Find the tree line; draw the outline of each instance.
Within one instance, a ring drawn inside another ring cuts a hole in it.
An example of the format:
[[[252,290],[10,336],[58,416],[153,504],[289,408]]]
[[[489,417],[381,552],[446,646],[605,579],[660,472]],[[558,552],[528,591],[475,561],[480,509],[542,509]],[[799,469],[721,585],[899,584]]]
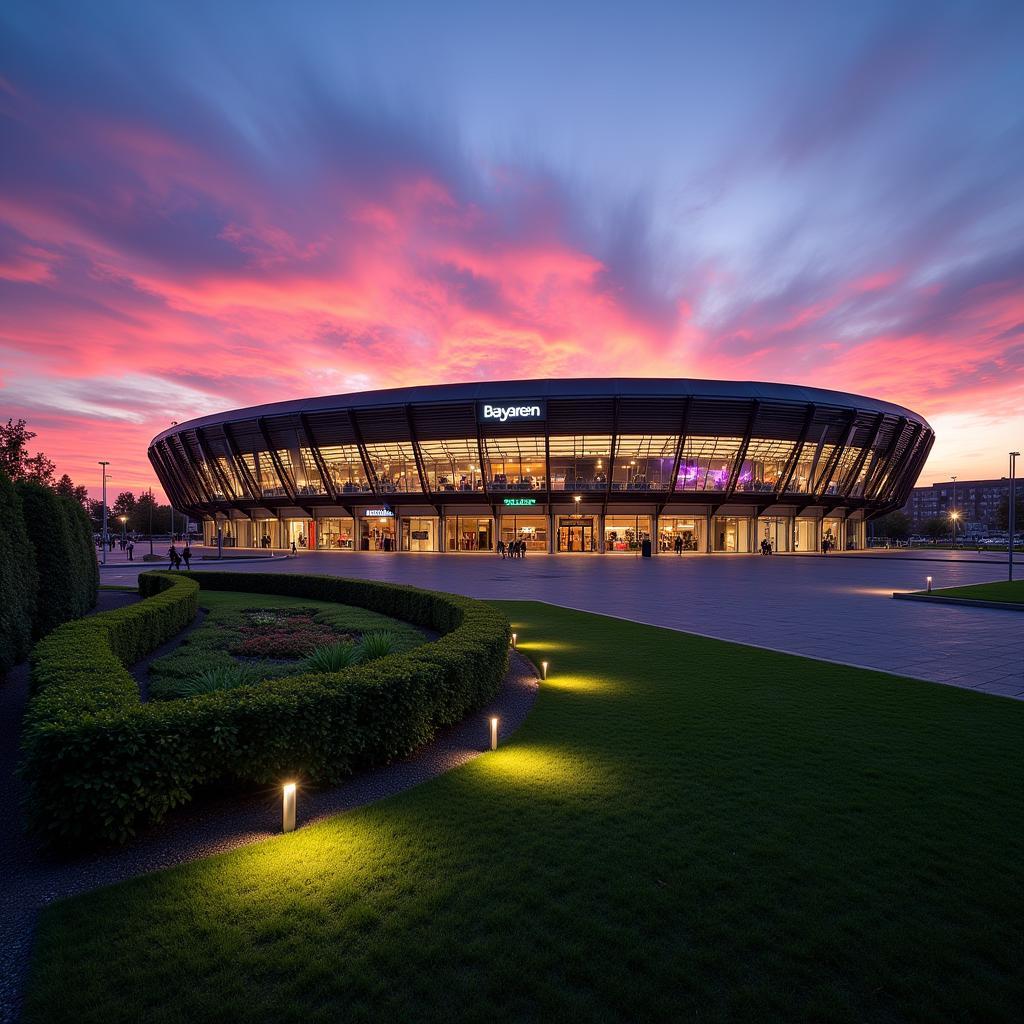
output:
[[[103,520],[103,501],[89,498],[88,488],[84,485],[76,485],[68,473],[57,477],[55,463],[42,452],[31,453],[30,446],[37,433],[29,429],[26,420],[8,419],[6,425],[0,424],[0,469],[14,484],[23,481],[34,483],[49,489],[59,496],[76,502],[88,513],[94,532],[100,532]],[[167,533],[171,530],[172,506],[158,502],[150,490],[137,495],[131,491],[121,491],[107,509],[108,533],[119,534],[122,528],[121,517],[125,516],[124,529],[134,534]]]

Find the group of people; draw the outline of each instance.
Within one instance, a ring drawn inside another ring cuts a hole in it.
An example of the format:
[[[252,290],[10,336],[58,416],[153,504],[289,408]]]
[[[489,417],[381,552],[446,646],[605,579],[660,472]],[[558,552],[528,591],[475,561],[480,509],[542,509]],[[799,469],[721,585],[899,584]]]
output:
[[[526,553],[527,546],[525,540],[521,539],[516,539],[511,541],[506,545],[505,540],[499,539],[497,542],[497,551],[502,559],[509,558],[524,558]]]
[[[772,555],[774,551],[772,542],[766,537],[761,540],[760,547],[760,553],[763,555]]]
[[[190,570],[191,554],[191,550],[189,545],[185,544],[180,553],[173,541],[168,551],[169,565],[169,569],[180,570],[183,562],[186,570]]]

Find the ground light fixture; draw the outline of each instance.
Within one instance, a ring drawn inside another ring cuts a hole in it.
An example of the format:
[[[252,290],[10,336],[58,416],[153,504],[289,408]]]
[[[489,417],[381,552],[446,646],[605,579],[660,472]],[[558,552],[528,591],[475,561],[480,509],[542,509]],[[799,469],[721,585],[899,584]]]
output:
[[[517,633],[513,632],[511,635],[511,647],[516,650],[517,642]]]
[[[497,716],[493,716],[489,718],[490,734],[490,750],[497,750],[498,740],[498,730],[499,720]]]
[[[541,661],[541,677],[543,681],[547,679],[549,663],[548,661]]]
[[[932,590],[932,584],[933,580],[932,576],[926,576],[926,589],[929,594]]]
[[[283,812],[282,821],[282,831],[286,833],[296,830],[296,791],[297,787],[295,782],[288,782],[283,785],[283,801],[282,808]]]

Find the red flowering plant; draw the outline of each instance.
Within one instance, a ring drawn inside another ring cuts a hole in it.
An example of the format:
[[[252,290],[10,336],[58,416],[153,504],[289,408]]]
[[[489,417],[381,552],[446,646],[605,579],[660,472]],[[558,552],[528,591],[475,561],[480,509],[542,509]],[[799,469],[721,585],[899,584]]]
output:
[[[342,634],[329,625],[315,621],[313,614],[305,609],[275,609],[271,610],[257,610],[247,616],[247,621],[241,626],[239,639],[230,647],[230,653],[236,656],[252,658],[295,659],[304,657],[319,647],[336,643],[346,638],[346,634]]]

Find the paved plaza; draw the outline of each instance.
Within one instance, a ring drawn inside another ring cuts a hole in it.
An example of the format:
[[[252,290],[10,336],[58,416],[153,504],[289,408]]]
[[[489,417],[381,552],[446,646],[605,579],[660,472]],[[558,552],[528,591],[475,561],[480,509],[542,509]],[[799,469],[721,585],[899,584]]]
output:
[[[996,557],[956,552],[936,552],[926,559],[886,553],[866,557],[738,556],[673,556],[530,555],[524,560],[503,560],[495,555],[467,555],[303,552],[296,557],[224,562],[223,568],[238,571],[297,571],[363,577],[461,593],[474,597],[537,600],[806,656],[859,666],[1024,699],[1024,614],[1013,611],[892,601],[892,591],[923,589],[926,575],[933,575],[935,588],[1005,579],[1005,564]],[[137,574],[152,564],[108,564],[101,576],[105,584],[134,583]],[[198,570],[211,565],[197,559],[192,566]]]

